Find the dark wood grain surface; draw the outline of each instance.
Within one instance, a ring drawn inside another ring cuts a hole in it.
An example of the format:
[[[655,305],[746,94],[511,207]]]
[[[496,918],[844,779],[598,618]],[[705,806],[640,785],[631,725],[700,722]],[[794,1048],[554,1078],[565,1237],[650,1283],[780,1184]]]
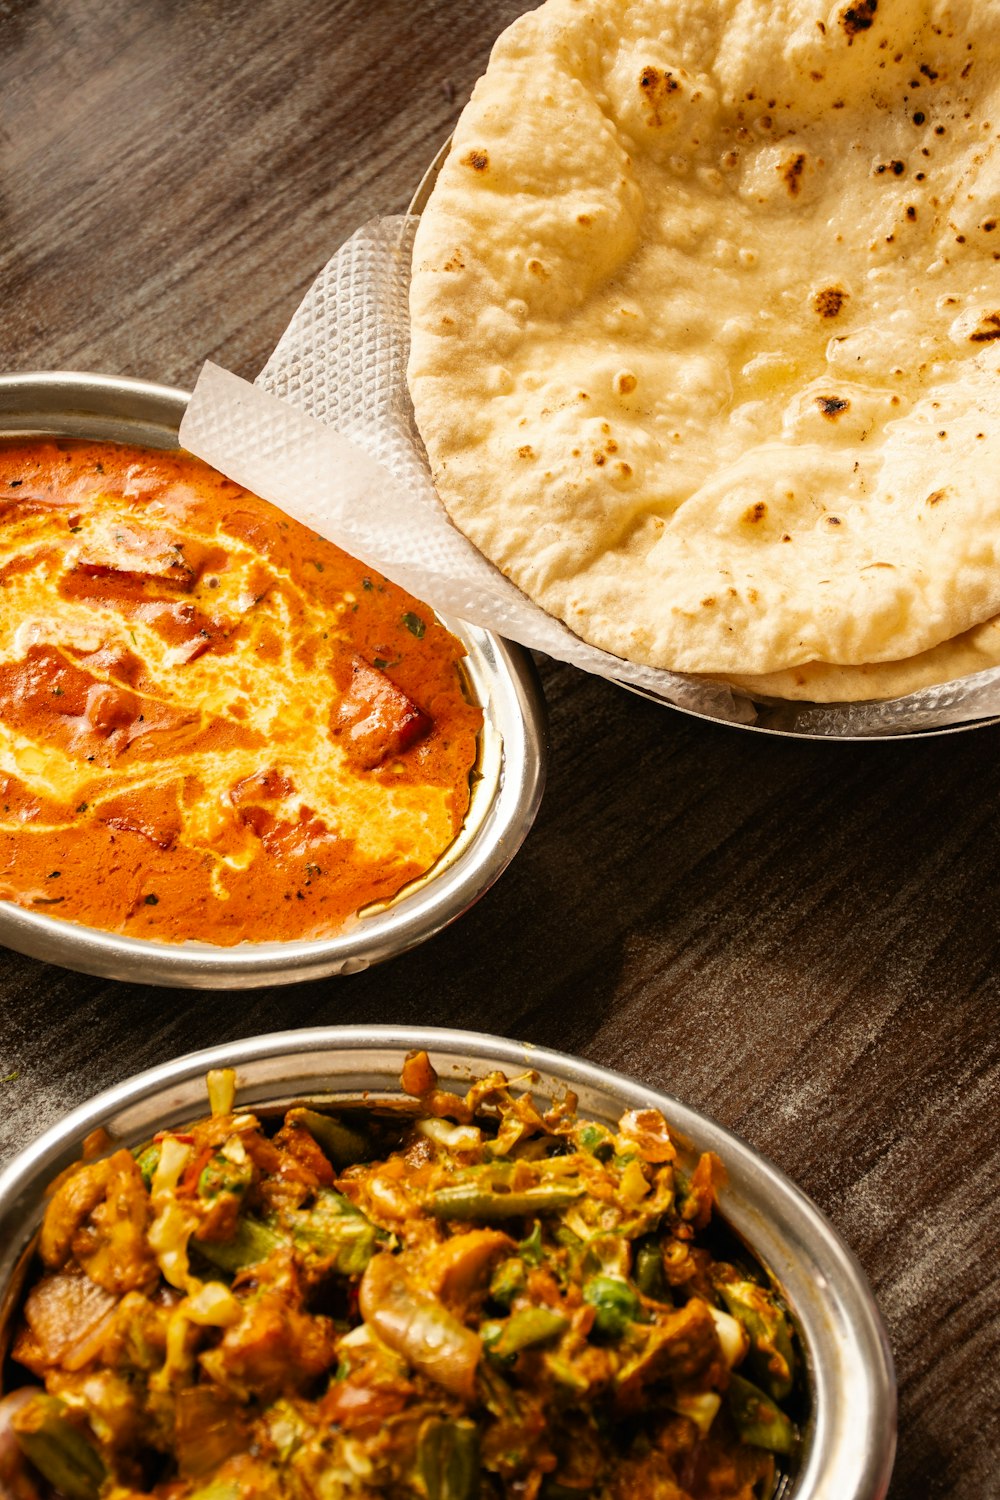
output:
[[[570,669],[541,663],[551,714],[551,776],[540,816],[522,852],[496,888],[458,924],[419,951],[362,975],[283,990],[195,995],[88,979],[0,950],[0,1153],[5,1159],[69,1107],[132,1072],[198,1046],[268,1030],[325,1022],[433,1022],[491,1030],[576,1052],[674,1092],[734,1128],[794,1177],[844,1233],[866,1267],[886,1319],[899,1371],[901,1414],[894,1498],[1000,1496],[1000,1285],[996,1272],[1000,1185],[998,1018],[1000,738],[996,729],[909,743],[823,745],[757,737],[672,714]],[[190,387],[206,356],[249,378],[261,367],[317,269],[359,222],[401,209],[485,62],[493,36],[524,7],[510,0],[0,0],[0,369],[69,368],[135,375]]]

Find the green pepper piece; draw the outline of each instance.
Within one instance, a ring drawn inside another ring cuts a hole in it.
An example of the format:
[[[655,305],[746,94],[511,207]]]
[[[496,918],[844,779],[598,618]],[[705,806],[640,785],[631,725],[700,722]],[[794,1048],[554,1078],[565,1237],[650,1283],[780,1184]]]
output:
[[[285,1122],[295,1125],[300,1125],[311,1135],[335,1167],[342,1168],[369,1159],[372,1149],[371,1141],[364,1133],[345,1124],[338,1118],[303,1107],[297,1107],[288,1111]]]
[[[579,1148],[605,1163],[611,1159],[615,1150],[614,1135],[609,1129],[595,1122],[585,1122],[574,1129],[570,1135]]]
[[[527,1274],[524,1261],[518,1257],[511,1257],[498,1265],[491,1279],[489,1293],[492,1300],[505,1307],[509,1308],[515,1297],[525,1289],[527,1282]]]
[[[663,1261],[661,1249],[655,1241],[646,1240],[637,1245],[634,1270],[634,1279],[641,1292],[646,1296],[656,1301],[669,1301],[670,1297],[663,1268]]]
[[[562,1209],[577,1201],[585,1192],[583,1185],[546,1184],[519,1192],[499,1192],[488,1190],[474,1182],[456,1184],[438,1189],[424,1200],[424,1207],[433,1216],[446,1219],[481,1219],[488,1223]]]
[[[485,1349],[490,1349],[497,1343],[506,1325],[500,1320],[488,1319],[481,1322],[478,1332]]]
[[[603,1336],[619,1339],[625,1332],[630,1322],[636,1320],[641,1310],[641,1304],[637,1295],[626,1282],[617,1278],[601,1275],[590,1277],[583,1287],[583,1300],[595,1308],[594,1326]]]
[[[198,1192],[200,1197],[210,1201],[225,1193],[241,1196],[248,1188],[252,1180],[252,1169],[249,1163],[241,1164],[234,1163],[221,1153],[216,1153],[202,1170],[198,1182]]]
[[[720,1278],[717,1282],[717,1288],[729,1312],[744,1328],[750,1340],[749,1367],[757,1380],[775,1402],[782,1402],[791,1393],[795,1372],[795,1358],[789,1321],[776,1299],[768,1290],[749,1280]]]
[[[463,1420],[454,1421],[433,1417],[424,1421],[420,1428],[417,1443],[417,1469],[427,1500],[471,1500],[478,1494],[480,1475],[478,1432],[474,1422]]]
[[[547,1307],[530,1307],[521,1309],[515,1313],[502,1326],[500,1336],[488,1344],[488,1353],[504,1361],[511,1359],[523,1350],[548,1342],[560,1336],[569,1326],[569,1319]]]
[[[385,1237],[362,1211],[341,1194],[329,1189],[319,1191],[310,1210],[288,1210],[283,1217],[297,1245],[332,1260],[332,1270],[342,1275],[351,1276],[362,1274]]]
[[[105,1465],[95,1446],[66,1417],[67,1407],[62,1400],[39,1393],[17,1411],[12,1423],[16,1440],[23,1454],[41,1475],[67,1500],[96,1500],[106,1477]]]
[[[557,1243],[575,1255],[583,1254],[585,1242],[572,1230],[563,1224],[559,1224],[554,1231],[554,1237]]]
[[[290,1243],[287,1237],[277,1232],[269,1226],[247,1214],[240,1217],[234,1237],[225,1241],[212,1241],[193,1238],[192,1243],[202,1257],[221,1270],[234,1274],[244,1268],[258,1264],[266,1259],[280,1247],[288,1247]]]
[[[139,1149],[134,1153],[138,1167],[147,1191],[151,1190],[153,1177],[160,1160],[160,1147],[156,1144],[151,1144]]]
[[[790,1420],[763,1391],[737,1374],[731,1373],[727,1396],[730,1411],[740,1437],[746,1444],[784,1455],[790,1454],[795,1446],[796,1430]]]

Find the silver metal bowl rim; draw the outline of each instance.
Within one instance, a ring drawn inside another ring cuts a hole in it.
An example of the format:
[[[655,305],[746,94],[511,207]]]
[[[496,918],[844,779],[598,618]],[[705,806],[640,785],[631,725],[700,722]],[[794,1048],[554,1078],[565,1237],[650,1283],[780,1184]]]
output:
[[[1000,724],[1000,714],[924,730],[888,732],[868,735],[853,734],[847,735],[825,734],[810,730],[781,729],[763,724],[750,724],[723,718],[669,701],[655,693],[613,678],[621,688],[656,705],[708,724],[765,735],[773,738],[826,743],[864,744],[920,740],[964,733]],[[425,171],[408,205],[408,214],[419,216],[426,206],[442,166],[450,152],[452,139],[450,134],[440,147]]]
[[[104,977],[168,985],[216,988],[298,982],[338,973],[351,973],[403,952],[436,933],[468,909],[501,876],[530,830],[544,790],[546,754],[546,714],[541,686],[529,652],[489,632],[442,615],[444,622],[474,652],[480,672],[488,673],[497,701],[482,705],[498,715],[493,727],[503,740],[503,770],[493,803],[467,847],[419,886],[383,910],[362,917],[345,931],[324,939],[295,942],[265,942],[228,947],[205,944],[169,944],[112,933],[0,902],[0,941],[30,955]],[[0,435],[11,430],[11,418],[41,418],[53,435],[64,421],[71,436],[93,421],[95,438],[108,436],[99,426],[116,422],[166,434],[178,426],[190,394],[173,387],[137,379],[80,372],[31,371],[0,376]],[[132,415],[97,409],[118,402],[131,403]]]
[[[729,1180],[719,1197],[723,1212],[781,1285],[805,1340],[812,1409],[803,1459],[788,1500],[885,1500],[895,1452],[896,1393],[893,1363],[885,1331],[865,1274],[850,1249],[812,1201],[782,1172],[736,1135],[675,1097],[583,1060],[514,1040],[457,1029],[380,1026],[311,1028],[256,1036],[191,1053],[130,1078],[75,1109],[20,1152],[0,1175],[0,1315],[13,1298],[12,1276],[40,1221],[47,1182],[77,1157],[83,1137],[103,1124],[120,1144],[136,1145],[160,1126],[168,1128],[205,1110],[204,1075],[212,1067],[236,1067],[240,1101],[247,1107],[299,1097],[358,1096],[367,1088],[375,1099],[399,1094],[398,1070],[405,1051],[427,1046],[440,1073],[467,1076],[492,1065],[511,1073],[534,1068],[541,1076],[540,1087],[569,1085],[579,1093],[581,1110],[612,1118],[625,1107],[655,1107],[663,1110],[678,1140],[694,1149],[717,1151],[726,1165]]]

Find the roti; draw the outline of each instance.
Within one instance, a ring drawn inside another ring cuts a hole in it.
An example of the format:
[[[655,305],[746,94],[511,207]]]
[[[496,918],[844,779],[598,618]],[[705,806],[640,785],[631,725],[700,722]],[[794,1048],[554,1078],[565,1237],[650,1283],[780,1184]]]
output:
[[[761,0],[549,0],[501,36],[467,108],[416,235],[409,385],[438,490],[456,525],[528,595],[596,647],[656,667],[780,685],[799,697],[803,672],[816,691],[873,697],[974,655],[940,649],[1000,614],[1000,3],[919,4],[912,0],[864,0],[828,7],[796,0],[777,9]]]
[[[731,674],[716,678],[745,696],[755,699],[778,699],[825,703],[855,702],[895,698],[1000,666],[1000,618],[994,617],[956,637],[902,661],[844,665],[814,661],[768,674]]]

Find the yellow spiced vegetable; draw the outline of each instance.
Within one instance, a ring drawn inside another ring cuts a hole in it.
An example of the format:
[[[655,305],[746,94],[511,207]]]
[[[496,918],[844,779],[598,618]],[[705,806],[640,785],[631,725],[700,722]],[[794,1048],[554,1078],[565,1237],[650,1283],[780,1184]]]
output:
[[[56,1185],[39,1239],[39,1268],[24,1302],[11,1353],[27,1383],[0,1402],[0,1476],[19,1500],[139,1500],[624,1500],[752,1500],[773,1490],[776,1455],[793,1455],[798,1434],[785,1407],[797,1399],[795,1336],[779,1298],[745,1257],[720,1258],[708,1248],[719,1161],[703,1155],[690,1175],[680,1171],[667,1123],[655,1109],[626,1112],[615,1128],[578,1118],[570,1094],[545,1109],[498,1072],[476,1081],[464,1097],[442,1091],[426,1054],[415,1054],[403,1068],[411,1109],[288,1110],[278,1128],[236,1108],[231,1075],[210,1078],[211,1115],[181,1131],[164,1131],[143,1149],[84,1162]]]

